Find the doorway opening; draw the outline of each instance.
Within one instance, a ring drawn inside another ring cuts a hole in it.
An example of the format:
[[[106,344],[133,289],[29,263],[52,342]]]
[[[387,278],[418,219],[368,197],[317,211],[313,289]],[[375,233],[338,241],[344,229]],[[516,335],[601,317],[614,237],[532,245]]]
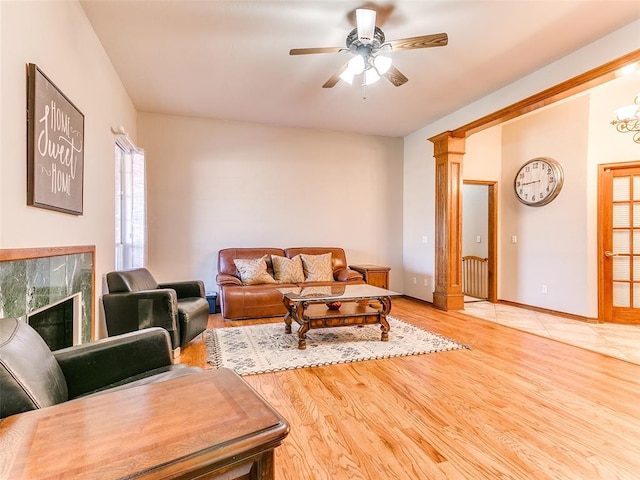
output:
[[[487,300],[493,303],[497,303],[497,181],[486,181],[464,180],[462,189],[463,203],[462,228],[462,251],[463,290],[465,302],[483,300]]]

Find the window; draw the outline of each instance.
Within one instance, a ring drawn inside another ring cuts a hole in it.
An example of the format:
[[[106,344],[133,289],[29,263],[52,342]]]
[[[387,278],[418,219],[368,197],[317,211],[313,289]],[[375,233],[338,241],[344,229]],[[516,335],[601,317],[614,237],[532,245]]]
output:
[[[135,146],[125,134],[116,138],[115,157],[115,183],[116,200],[115,219],[115,266],[116,270],[136,268],[146,266],[146,192],[144,151]]]

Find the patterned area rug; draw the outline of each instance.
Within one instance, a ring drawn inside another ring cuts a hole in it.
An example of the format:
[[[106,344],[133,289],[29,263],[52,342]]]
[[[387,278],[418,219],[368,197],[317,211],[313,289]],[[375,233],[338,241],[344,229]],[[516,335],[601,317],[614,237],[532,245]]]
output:
[[[240,375],[246,375],[309,367],[387,358],[470,348],[448,338],[427,331],[409,324],[388,314],[387,319],[390,325],[389,342],[380,341],[380,325],[355,326],[314,329],[307,332],[307,350],[298,350],[297,323],[292,323],[293,334],[284,334],[284,322],[249,326],[212,329],[204,331],[204,338],[207,350],[207,361],[215,367],[226,367],[234,370]]]

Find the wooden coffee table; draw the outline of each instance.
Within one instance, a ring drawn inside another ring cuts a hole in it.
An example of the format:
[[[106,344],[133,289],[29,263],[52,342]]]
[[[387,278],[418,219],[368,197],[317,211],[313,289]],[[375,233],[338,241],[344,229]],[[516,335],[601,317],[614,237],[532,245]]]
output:
[[[360,284],[358,285],[332,286],[314,286],[277,289],[283,294],[283,302],[288,312],[284,318],[285,326],[285,333],[292,333],[291,325],[293,320],[301,326],[298,332],[298,349],[306,349],[306,334],[310,329],[357,325],[381,324],[381,341],[388,341],[388,333],[390,328],[386,318],[391,309],[391,297],[399,295],[398,293],[370,285]],[[328,303],[341,302],[338,309],[330,309]]]

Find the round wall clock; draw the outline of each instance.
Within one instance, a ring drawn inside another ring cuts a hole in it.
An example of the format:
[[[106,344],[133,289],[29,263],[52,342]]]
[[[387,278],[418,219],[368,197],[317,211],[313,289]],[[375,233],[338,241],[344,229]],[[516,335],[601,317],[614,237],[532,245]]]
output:
[[[520,202],[526,205],[536,207],[545,205],[549,203],[557,196],[561,189],[563,184],[563,171],[561,165],[556,161],[550,158],[544,157],[540,157],[527,161],[518,171],[514,180],[514,188],[516,196]]]

